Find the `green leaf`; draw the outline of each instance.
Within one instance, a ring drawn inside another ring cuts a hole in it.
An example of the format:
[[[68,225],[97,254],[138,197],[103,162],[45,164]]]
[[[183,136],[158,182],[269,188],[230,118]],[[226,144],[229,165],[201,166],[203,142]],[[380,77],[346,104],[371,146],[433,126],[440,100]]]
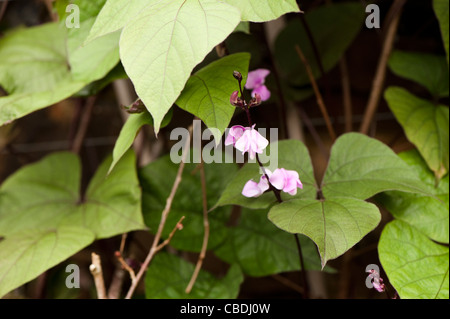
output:
[[[449,248],[433,242],[415,228],[399,220],[396,220],[387,224],[381,235],[378,250],[380,261],[390,281],[402,299],[449,299]]]
[[[330,159],[321,187],[324,197],[350,197],[364,200],[380,192],[390,190],[428,194],[419,179],[415,171],[410,167],[391,150],[388,146],[377,140],[358,133],[348,133],[338,138],[332,148]]]
[[[186,288],[194,271],[194,265],[176,256],[165,253],[158,253],[150,265],[145,278],[146,297],[149,299],[233,299],[237,298],[239,292],[239,288],[244,279],[242,273],[237,265],[232,265],[225,276],[219,279],[201,269],[190,295],[185,293]]]
[[[133,230],[146,228],[142,219],[140,203],[140,190],[135,170],[135,156],[130,152],[117,164],[116,168],[109,176],[105,177],[110,161],[105,161],[97,171],[83,196],[79,194],[81,174],[80,162],[77,156],[71,153],[58,153],[50,155],[37,163],[26,166],[8,178],[0,187],[0,236],[5,238],[0,244],[0,296],[28,281],[85,247],[95,239],[105,238]]]
[[[402,126],[408,139],[416,146],[432,171],[434,171],[436,176],[440,178],[448,172],[449,164],[449,109],[445,106],[435,106],[431,102],[419,98],[413,95],[404,89],[397,87],[390,87],[385,91],[385,96],[390,108],[399,122]]]
[[[303,189],[298,191],[297,195],[293,196],[285,193],[281,194],[283,200],[298,198],[313,199],[316,197],[317,187],[308,150],[302,142],[295,140],[285,140],[269,144],[266,151],[277,163],[269,162],[270,166],[274,165],[279,168],[283,168],[297,171],[303,184]],[[258,182],[261,176],[259,165],[255,163],[248,163],[234,176],[223,192],[215,206],[232,205],[238,205],[249,208],[257,209],[266,208],[275,203],[276,199],[272,192],[267,192],[257,198],[248,198],[242,195],[242,190],[246,182],[251,179]]]
[[[69,63],[71,67],[71,74],[74,81],[78,80],[85,81],[86,84],[99,79],[106,75],[119,61],[119,53],[118,46],[120,33],[116,32],[108,35],[86,45],[82,45],[89,32],[95,20],[96,19],[92,18],[81,23],[80,29],[75,28],[69,29],[68,34],[67,44],[69,52]]]
[[[447,63],[444,57],[431,54],[412,52],[398,51],[398,50],[391,53],[389,60],[389,67],[396,75],[416,82],[424,86],[434,97],[445,97],[449,96],[449,75]]]
[[[92,23],[93,19],[82,22],[81,28],[68,31],[63,25],[52,23],[26,29],[19,29],[0,40],[0,83],[10,95],[0,98],[0,125],[4,124],[65,99],[76,93],[88,84],[105,76],[119,61],[118,48],[118,34],[113,34],[80,48],[81,43]]]
[[[444,243],[449,243],[449,175],[445,176],[436,188],[435,183],[435,176],[428,168],[424,161],[416,150],[405,152],[398,155],[417,171],[424,186],[434,197],[408,193],[398,192],[389,192],[380,194],[379,198],[381,202],[386,208],[395,218],[403,221],[413,226],[433,240]]]
[[[0,296],[4,296],[8,292],[33,279],[43,272],[65,260],[93,242],[96,236],[88,229],[77,226],[62,226],[54,229],[38,229],[34,228],[14,233],[2,241],[0,241]]]
[[[194,67],[204,59],[214,46],[220,43],[233,31],[240,21],[240,14],[237,9],[227,4],[213,0],[193,1],[175,0],[168,2],[159,1],[154,5],[149,5],[129,23],[125,25],[120,38],[120,56],[125,69],[133,83],[138,95],[144,103],[154,119],[155,132],[159,132],[160,124],[164,116],[179,96]]]
[[[329,71],[337,64],[360,30],[363,24],[365,18],[364,7],[359,3],[344,3],[324,6],[321,6],[305,14],[305,18],[310,29],[318,50],[325,72]],[[286,76],[290,83],[299,86],[311,83],[304,65],[299,58],[295,49],[295,45],[299,45],[308,61],[316,78],[320,77],[321,72],[316,60],[313,48],[307,35],[305,29],[299,19],[292,19],[280,33],[275,43],[275,58],[280,67],[280,71]]]
[[[109,171],[110,172],[125,153],[126,153],[133,143],[137,135],[140,130],[144,125],[148,125],[153,126],[153,120],[151,116],[148,112],[144,112],[137,114],[130,114],[127,120],[123,126],[116,141],[113,151],[113,160],[110,166]],[[173,113],[169,112],[166,116],[162,123],[162,127],[166,126],[170,122]]]
[[[243,21],[260,22],[264,22],[268,21],[273,20],[287,13],[294,12],[300,12],[299,8],[295,0],[268,0],[264,1],[254,0],[226,0],[224,1],[238,8],[241,12],[241,18]]]
[[[107,0],[97,17],[88,37],[86,38],[85,43],[88,43],[97,38],[122,29],[127,23],[132,22],[135,17],[147,7],[151,7],[158,3],[154,0],[135,0],[131,1],[127,0]]]
[[[230,97],[233,91],[238,89],[237,81],[233,76],[233,71],[239,71],[243,76],[243,83],[246,82],[250,56],[248,53],[233,54],[211,63],[191,76],[176,103],[181,108],[200,118],[212,131],[217,144],[231,120],[236,108],[230,104]]]
[[[361,200],[349,198],[341,198],[335,197],[324,201],[314,200],[292,200],[273,206],[269,212],[269,219],[278,227],[286,232],[302,234],[312,239],[317,245],[321,258],[322,268],[330,260],[336,258],[344,253],[352,247],[377,226],[381,218],[378,208],[374,205]]]
[[[202,245],[204,232],[201,181],[196,163],[186,163],[181,182],[174,198],[162,237],[166,238],[182,216],[186,217],[183,223],[183,230],[176,233],[170,245],[178,249],[199,252]],[[143,190],[143,212],[146,223],[150,228],[152,232],[156,232],[161,218],[161,214],[165,206],[177,174],[179,164],[173,163],[169,155],[151,163],[141,170],[140,177]],[[236,164],[214,163],[208,164],[204,164],[206,178],[208,207],[212,207],[221,191],[229,181],[231,176],[237,169]],[[208,249],[212,249],[219,245],[225,239],[227,231],[225,225],[229,218],[231,208],[220,208],[209,214],[210,234],[208,245]]]
[[[446,0],[434,0],[433,3],[433,7],[436,15],[439,21],[444,47],[446,51],[447,55],[447,62],[449,62],[449,2]]]
[[[298,253],[294,236],[278,229],[271,222],[267,220],[267,210],[253,210],[243,209],[238,225],[230,228],[227,239],[224,243],[217,248],[214,252],[219,258],[231,264],[237,263],[245,274],[256,277],[291,271],[297,271],[300,269]],[[308,238],[301,236],[300,240],[306,269],[311,270],[320,270],[320,262],[315,245]]]

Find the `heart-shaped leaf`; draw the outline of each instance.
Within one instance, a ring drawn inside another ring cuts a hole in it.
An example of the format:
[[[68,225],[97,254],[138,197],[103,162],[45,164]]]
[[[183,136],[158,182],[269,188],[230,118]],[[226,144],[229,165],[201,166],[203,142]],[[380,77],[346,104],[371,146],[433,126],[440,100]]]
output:
[[[104,177],[110,164],[110,160],[105,161],[100,167],[91,181],[84,196],[79,194],[81,171],[79,159],[73,153],[58,153],[50,155],[39,162],[25,167],[8,178],[0,187],[0,236],[5,237],[0,243],[0,296],[34,278],[44,271],[54,266],[88,245],[95,239],[105,238],[133,230],[146,228],[142,219],[140,203],[140,190],[135,170],[135,156],[130,151],[118,164],[108,177]]]
[[[119,33],[113,33],[81,48],[81,44],[94,21],[92,18],[82,22],[80,28],[75,28],[69,31],[61,24],[51,23],[40,26],[14,31],[0,40],[0,84],[10,95],[0,98],[0,125],[4,124],[65,99],[76,93],[88,84],[105,76],[119,61],[118,46]]]
[[[153,5],[145,7],[131,22],[125,25],[120,38],[120,56],[125,69],[133,83],[138,95],[144,103],[154,119],[155,132],[159,132],[160,124],[164,116],[179,96],[194,67],[218,44],[231,34],[240,21],[240,13],[235,7],[215,0],[191,1],[180,0],[158,1]]]
[[[194,271],[194,265],[176,256],[165,253],[158,253],[150,265],[145,278],[146,296],[149,299],[235,299],[238,295],[240,285],[244,279],[242,273],[237,265],[232,265],[225,276],[219,279],[201,269],[190,295],[185,293],[186,288]]]
[[[445,106],[437,106],[430,102],[419,98],[413,95],[406,90],[398,87],[390,87],[385,91],[385,96],[390,108],[399,122],[402,126],[408,139],[416,146],[430,168],[438,178],[442,178],[448,171],[449,165],[449,109]]]
[[[449,74],[446,60],[444,56],[414,52],[398,51],[398,50],[391,53],[389,60],[389,67],[396,75],[416,82],[424,86],[434,97],[447,97],[449,94]]]
[[[211,129],[217,143],[219,143],[220,139],[231,120],[236,108],[230,104],[230,95],[239,88],[236,80],[233,76],[233,71],[239,71],[243,77],[243,83],[247,82],[246,81],[250,57],[249,53],[240,53],[228,56],[211,63],[191,76],[176,103],[181,108],[189,112],[198,117]]]
[[[296,233],[305,235],[312,239],[317,245],[321,258],[322,267],[324,267],[328,260],[336,258],[344,253],[360,241],[363,237],[377,226],[381,218],[378,208],[372,204],[361,200],[349,198],[338,198],[337,197],[322,201],[316,200],[292,200],[273,206],[269,212],[268,218],[278,227],[287,232],[296,234]]]
[[[294,170],[298,172],[303,185],[303,189],[298,191],[297,195],[293,196],[283,193],[282,196],[283,200],[295,198],[302,198],[313,199],[316,197],[317,187],[308,150],[304,144],[297,140],[286,140],[270,143],[265,151],[268,159],[267,167],[271,167],[272,171],[276,168],[284,168],[290,170]],[[254,163],[248,163],[237,173],[226,187],[215,206],[232,205],[238,205],[249,208],[258,209],[268,207],[276,202],[276,198],[272,192],[267,192],[257,198],[247,198],[242,195],[243,188],[247,181],[252,179],[258,183],[262,175],[258,164]]]
[[[300,11],[297,4],[295,0],[268,0],[264,1],[254,0],[226,0],[224,1],[238,8],[241,12],[241,19],[244,21],[259,22],[263,22],[273,20],[287,13]]]
[[[380,192],[390,190],[396,190],[428,194],[419,179],[416,172],[394,153],[388,146],[377,140],[358,133],[348,133],[338,138],[332,148],[330,159],[325,175],[322,182],[322,191],[325,198],[334,197],[348,197],[362,199],[366,199]]]
[[[413,226],[433,240],[444,243],[449,243],[449,175],[444,177],[437,186],[434,175],[429,169],[417,151],[413,150],[398,155],[418,172],[423,185],[434,197],[426,196],[420,194],[416,194],[400,192],[388,192],[384,193],[379,196],[380,201],[395,218],[403,221]]]
[[[381,235],[378,248],[379,256],[382,265],[391,283],[397,291],[400,297],[404,299],[449,299],[449,248],[435,243],[428,238],[415,228],[402,221],[396,220],[387,224]]]
[[[231,227],[228,234],[227,240],[214,251],[217,256],[223,260],[231,264],[237,263],[241,268],[245,274],[256,277],[269,275],[283,272],[300,270],[298,254],[294,236],[278,229],[271,223],[267,219],[267,210],[255,210],[243,209],[239,221],[238,225]],[[320,263],[315,245],[307,237],[301,236],[300,240],[306,269],[311,270],[321,270]]]

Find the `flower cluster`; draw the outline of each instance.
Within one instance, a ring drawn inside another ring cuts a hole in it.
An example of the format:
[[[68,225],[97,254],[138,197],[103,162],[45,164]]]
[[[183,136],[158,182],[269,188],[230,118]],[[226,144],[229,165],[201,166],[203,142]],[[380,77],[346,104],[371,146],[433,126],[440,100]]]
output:
[[[270,91],[264,86],[265,77],[271,72],[264,69],[259,69],[249,73],[245,88],[249,89],[253,89],[252,96],[253,97],[248,106],[244,100],[240,97],[238,91],[233,92],[230,97],[230,104],[241,107],[247,113],[251,127],[245,127],[238,125],[231,127],[225,141],[225,145],[232,145],[244,154],[248,151],[250,159],[254,159],[257,155],[262,153],[269,143],[255,128],[255,125],[251,125],[251,121],[248,108],[258,105],[270,97]],[[264,173],[258,182],[250,180],[245,184],[241,194],[247,197],[257,197],[261,195],[272,186],[276,189],[287,193],[291,195],[296,195],[298,187],[302,190],[303,186],[299,178],[299,174],[295,171],[282,168],[277,168],[273,173],[267,169],[263,169]],[[242,77],[240,73],[235,72],[234,77],[241,83]]]
[[[247,197],[257,197],[264,193],[265,191],[269,189],[269,182],[277,189],[290,194],[291,195],[296,195],[298,187],[302,190],[303,186],[300,180],[297,172],[292,170],[287,170],[283,168],[277,168],[273,173],[269,170],[265,168],[265,173],[261,176],[259,184],[252,180],[250,180],[245,184],[243,189],[242,194]],[[267,182],[267,176],[270,179]]]

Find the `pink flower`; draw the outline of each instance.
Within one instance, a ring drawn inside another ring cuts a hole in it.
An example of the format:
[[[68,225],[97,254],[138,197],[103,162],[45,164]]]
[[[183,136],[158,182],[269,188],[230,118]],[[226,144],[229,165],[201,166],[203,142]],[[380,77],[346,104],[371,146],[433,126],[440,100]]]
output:
[[[288,170],[282,168],[280,169],[276,169],[273,173],[267,169],[264,170],[269,178],[270,183],[276,188],[295,196],[297,192],[297,188],[303,188],[303,186],[296,171]],[[242,191],[242,195],[249,197],[257,197],[264,193],[269,188],[269,184],[265,175],[263,174],[260,179],[259,184],[252,180],[249,180],[244,186]]]
[[[262,175],[258,184],[252,180],[249,180],[244,186],[242,193],[245,197],[257,197],[263,194],[269,187],[266,176]],[[268,175],[272,173],[270,171],[266,169],[266,172]]]
[[[246,129],[245,127],[239,125],[235,125],[229,129],[229,132],[225,141],[225,145],[232,145],[234,146],[237,141],[243,134]]]
[[[259,94],[261,98],[262,101],[265,101],[269,99],[271,95],[270,91],[267,88],[264,84],[265,83],[265,79],[270,73],[270,71],[266,69],[258,69],[248,73],[248,76],[247,81],[245,85],[245,89],[252,90],[251,96],[255,98],[255,94]]]
[[[250,159],[254,159],[257,153],[261,154],[266,147],[269,143],[268,140],[263,137],[258,131],[254,129],[255,124],[251,127],[246,127],[242,135],[238,138],[234,144],[234,147],[243,153],[248,152]]]
[[[283,168],[275,170],[269,177],[269,181],[275,188],[283,191],[292,195],[296,195],[297,191],[297,188],[304,188],[299,178],[299,174],[295,171],[291,170],[287,170]]]

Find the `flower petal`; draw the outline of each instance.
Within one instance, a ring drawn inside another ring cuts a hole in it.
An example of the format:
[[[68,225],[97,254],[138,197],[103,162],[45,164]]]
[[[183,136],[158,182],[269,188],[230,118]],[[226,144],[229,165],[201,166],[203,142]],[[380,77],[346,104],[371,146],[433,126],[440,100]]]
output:
[[[242,193],[245,197],[256,197],[260,196],[263,192],[258,185],[259,184],[253,181],[254,180],[249,180],[244,186]]]
[[[256,96],[255,95],[255,94],[259,94],[261,98],[261,101],[266,101],[270,98],[271,94],[271,93],[267,88],[265,85],[261,85],[257,87],[252,91],[252,97]]]
[[[260,86],[264,84],[265,80],[265,79],[270,73],[271,72],[267,69],[257,69],[248,73],[247,81],[245,85],[246,90],[247,89],[253,89]]]
[[[238,139],[242,136],[245,130],[245,127],[238,125],[232,126],[229,130],[227,137],[225,141],[225,146],[233,144],[234,145]]]

